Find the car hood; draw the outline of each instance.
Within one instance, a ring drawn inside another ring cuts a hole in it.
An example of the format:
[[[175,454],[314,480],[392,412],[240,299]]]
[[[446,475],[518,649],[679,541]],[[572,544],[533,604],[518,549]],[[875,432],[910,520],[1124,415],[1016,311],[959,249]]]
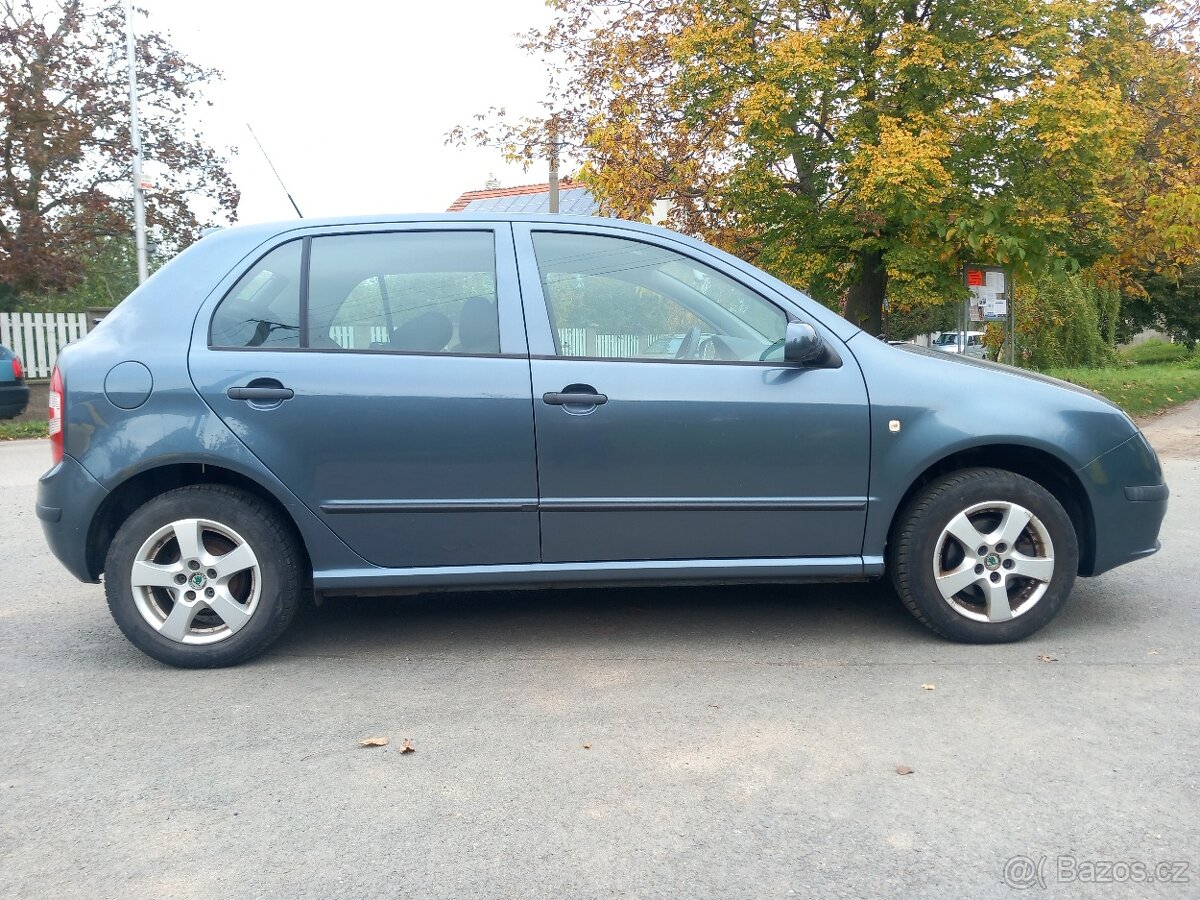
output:
[[[860,337],[847,343],[867,382],[874,428],[894,420],[901,423],[901,431],[880,433],[880,450],[915,441],[927,445],[929,462],[957,451],[994,444],[1021,445],[1046,451],[1076,471],[1137,433],[1137,425],[1118,407],[1094,392],[1039,374],[991,362],[919,348],[890,346],[874,339]]]
[[[1070,382],[1029,370],[1015,367],[1000,363],[959,354],[910,345],[903,345],[899,349],[939,360],[949,365],[967,365],[1009,375],[1028,379],[1072,391],[1099,401],[1108,406],[1125,414],[1121,408],[1106,397],[1098,393]]]

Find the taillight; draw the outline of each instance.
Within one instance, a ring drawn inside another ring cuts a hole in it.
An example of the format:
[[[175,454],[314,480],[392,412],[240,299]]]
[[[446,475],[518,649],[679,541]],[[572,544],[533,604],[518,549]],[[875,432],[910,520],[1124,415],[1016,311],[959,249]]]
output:
[[[52,460],[55,464],[61,461],[64,453],[63,442],[63,415],[65,411],[65,393],[63,387],[63,380],[57,365],[53,370],[50,382],[48,396],[48,431],[50,439],[52,454]]]
[[[22,380],[24,376],[22,363],[19,357],[14,357],[12,360],[12,367],[14,376],[17,381]]]

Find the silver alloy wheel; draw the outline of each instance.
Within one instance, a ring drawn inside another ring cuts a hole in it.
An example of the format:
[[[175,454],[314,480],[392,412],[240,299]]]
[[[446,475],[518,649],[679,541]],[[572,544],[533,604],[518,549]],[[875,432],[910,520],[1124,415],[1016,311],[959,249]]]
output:
[[[1053,542],[1045,525],[1027,509],[1009,501],[989,501],[973,505],[952,518],[940,534],[933,555],[934,576],[940,594],[955,611],[969,619],[981,622],[1004,622],[1026,613],[1044,596],[1055,571]]]
[[[257,608],[261,593],[261,567],[255,554],[247,542],[230,527],[208,519],[181,519],[158,529],[139,548],[132,565],[131,588],[135,605],[145,621],[166,638],[180,643],[198,645],[215,643],[229,638],[248,623]]]

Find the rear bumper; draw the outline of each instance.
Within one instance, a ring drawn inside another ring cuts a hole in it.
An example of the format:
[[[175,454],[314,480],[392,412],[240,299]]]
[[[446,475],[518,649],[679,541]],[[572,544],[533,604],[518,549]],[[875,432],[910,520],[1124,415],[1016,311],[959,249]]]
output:
[[[0,384],[0,419],[12,418],[24,412],[28,404],[30,396],[30,389],[26,383]]]
[[[97,511],[108,492],[72,457],[66,456],[39,479],[37,500],[35,509],[50,549],[71,574],[81,581],[95,583],[99,579],[90,572],[87,557],[87,546],[90,527]]]
[[[1151,555],[1160,549],[1159,532],[1168,506],[1169,488],[1163,481],[1161,469],[1154,451],[1140,434],[1098,458],[1079,473],[1088,485],[1092,503],[1096,537],[1094,554],[1085,576],[1098,575],[1113,568]]]

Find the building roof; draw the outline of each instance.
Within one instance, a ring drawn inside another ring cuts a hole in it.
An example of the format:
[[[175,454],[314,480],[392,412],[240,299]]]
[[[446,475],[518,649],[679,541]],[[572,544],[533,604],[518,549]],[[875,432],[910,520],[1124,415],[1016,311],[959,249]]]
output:
[[[447,211],[458,212],[545,213],[549,211],[549,183],[543,183],[503,188],[485,189],[465,192],[457,198]],[[559,210],[561,214],[591,216],[598,214],[599,205],[591,194],[580,182],[564,179],[559,182]]]

